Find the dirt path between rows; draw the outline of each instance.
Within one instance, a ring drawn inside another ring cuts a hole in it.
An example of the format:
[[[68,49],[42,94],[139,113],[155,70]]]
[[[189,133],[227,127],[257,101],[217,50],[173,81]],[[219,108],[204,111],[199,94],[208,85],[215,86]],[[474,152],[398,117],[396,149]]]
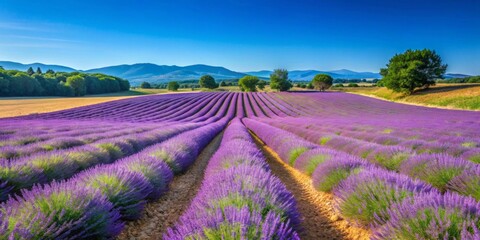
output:
[[[253,135],[256,143],[263,152],[274,175],[278,177],[286,186],[289,191],[291,191],[297,201],[297,205],[303,221],[301,225],[302,230],[299,232],[301,239],[309,239],[313,240],[326,239],[369,239],[370,235],[370,231],[353,226],[339,216],[335,214],[333,207],[333,195],[315,190],[311,183],[311,178],[305,175],[288,165],[284,163],[276,153],[262,142],[259,138]]]
[[[204,149],[191,167],[182,175],[175,176],[171,184],[168,192],[157,201],[148,203],[145,209],[145,213],[141,219],[127,223],[125,228],[118,239],[123,240],[152,239],[161,239],[163,234],[167,229],[175,224],[178,219],[189,206],[192,200],[195,196],[202,182],[205,169],[211,157],[218,148],[222,138],[223,133],[221,133]]]

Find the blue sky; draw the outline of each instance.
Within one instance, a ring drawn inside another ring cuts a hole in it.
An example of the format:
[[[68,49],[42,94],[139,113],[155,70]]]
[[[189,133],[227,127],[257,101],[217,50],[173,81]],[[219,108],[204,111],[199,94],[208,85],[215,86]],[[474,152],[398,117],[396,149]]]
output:
[[[181,66],[200,63],[225,67],[238,71],[258,70],[275,68],[332,70],[345,68],[357,71],[377,71],[387,63],[390,57],[409,48],[416,49],[430,48],[436,50],[449,65],[448,72],[480,74],[480,0],[416,0],[383,1],[365,0],[350,1],[342,0],[299,0],[295,1],[271,0],[244,1],[230,0],[205,0],[201,1],[175,0],[152,1],[140,0],[135,1],[109,0],[50,0],[38,1],[16,0],[0,0],[0,59],[27,63],[38,62],[65,65],[80,69],[86,69],[128,63],[150,62],[160,64]]]

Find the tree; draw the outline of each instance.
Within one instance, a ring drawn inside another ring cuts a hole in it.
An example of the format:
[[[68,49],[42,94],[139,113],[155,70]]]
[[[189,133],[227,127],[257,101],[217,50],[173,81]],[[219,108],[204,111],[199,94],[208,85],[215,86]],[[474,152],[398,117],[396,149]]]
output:
[[[49,69],[45,72],[48,74],[55,74],[55,72],[51,69]]]
[[[333,83],[333,78],[330,76],[326,74],[317,74],[313,79],[311,82],[311,83],[314,88],[314,89],[322,91],[331,87]]]
[[[256,92],[256,86],[259,81],[259,78],[255,76],[245,76],[241,78],[238,83],[241,90],[241,91],[252,92]]]
[[[226,81],[221,81],[220,86],[223,87],[228,85],[224,82]]]
[[[402,54],[397,54],[391,58],[386,68],[381,68],[380,73],[383,77],[381,81],[384,86],[396,92],[402,92],[408,94],[412,94],[416,88],[421,88],[419,87],[427,88],[430,86],[435,84],[435,79],[442,79],[446,71],[448,64],[442,64],[442,59],[436,52],[428,49],[418,50],[410,50],[410,49]]]
[[[218,88],[218,84],[216,83],[214,78],[212,76],[208,75],[205,75],[201,77],[199,81],[200,86],[203,88],[213,89]]]
[[[86,93],[86,87],[85,80],[82,76],[78,75],[74,75],[67,78],[65,86],[68,86],[72,88],[74,93],[72,94],[75,96],[84,96]]]
[[[35,73],[32,67],[29,67],[26,72],[27,72],[28,75],[33,75]]]
[[[167,88],[170,91],[177,91],[179,89],[180,85],[179,86],[178,82],[174,81],[170,82],[169,81]]]
[[[263,80],[259,80],[261,81],[258,81],[257,86],[260,90],[264,90],[265,86],[266,86],[267,82]]]
[[[151,88],[151,84],[148,82],[142,82],[140,86],[140,88],[146,89],[150,89]]]
[[[275,69],[273,73],[270,76],[270,86],[272,89],[276,89],[280,91],[286,91],[290,89],[293,86],[288,78],[288,71],[285,69]]]
[[[41,71],[40,67],[37,67],[36,74],[37,74],[41,75],[42,73],[42,69]]]

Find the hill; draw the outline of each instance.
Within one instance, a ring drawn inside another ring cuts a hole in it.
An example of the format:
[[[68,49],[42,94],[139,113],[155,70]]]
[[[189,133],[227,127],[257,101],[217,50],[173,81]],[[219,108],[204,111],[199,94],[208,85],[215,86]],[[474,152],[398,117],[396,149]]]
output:
[[[72,68],[58,65],[52,65],[39,63],[25,64],[15,62],[7,61],[0,61],[0,67],[1,65],[4,69],[11,70],[16,70],[25,71],[29,68],[32,67],[35,71],[38,67],[45,71],[49,69],[50,69],[56,72],[71,72],[78,71]]]
[[[236,72],[220,66],[212,66],[200,64],[186,66],[166,65],[158,65],[150,63],[140,63],[127,65],[127,64],[84,70],[78,70],[69,67],[57,65],[51,65],[39,63],[25,64],[7,61],[0,61],[0,65],[7,69],[20,70],[24,71],[31,67],[35,69],[39,67],[44,71],[51,69],[57,72],[70,72],[77,71],[89,73],[101,73],[122,78],[129,80],[132,86],[139,85],[142,81],[147,81],[151,83],[163,83],[171,81],[197,80],[203,75],[211,75],[217,80],[237,79],[247,75],[251,75],[266,79],[273,72],[269,70],[242,72]],[[360,72],[344,69],[330,71],[308,70],[293,70],[289,71],[289,76],[292,81],[310,81],[317,74],[322,73],[330,75],[335,79],[370,79],[381,78],[380,73],[368,72]],[[446,73],[445,78],[458,78],[469,76],[464,74],[460,74]]]

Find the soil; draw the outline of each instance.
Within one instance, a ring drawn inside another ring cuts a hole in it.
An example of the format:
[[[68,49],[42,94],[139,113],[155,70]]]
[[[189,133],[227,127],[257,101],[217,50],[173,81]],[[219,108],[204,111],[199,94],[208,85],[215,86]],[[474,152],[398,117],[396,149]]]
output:
[[[272,171],[286,186],[289,191],[293,194],[297,202],[297,206],[303,220],[300,227],[299,234],[302,239],[310,239],[314,240],[327,239],[369,239],[371,234],[369,230],[356,227],[345,220],[335,212],[333,207],[334,199],[333,195],[315,190],[311,182],[311,178],[283,162],[278,155],[272,149],[267,146],[257,137],[253,135],[256,143],[263,152]]]
[[[200,154],[193,165],[182,175],[175,176],[170,186],[170,190],[157,201],[148,203],[145,209],[145,213],[141,219],[135,221],[127,222],[125,228],[117,239],[124,240],[155,239],[161,239],[166,230],[174,225],[178,219],[189,206],[192,200],[195,196],[202,182],[204,175],[204,171],[211,157],[219,147],[223,134],[219,134]]]

